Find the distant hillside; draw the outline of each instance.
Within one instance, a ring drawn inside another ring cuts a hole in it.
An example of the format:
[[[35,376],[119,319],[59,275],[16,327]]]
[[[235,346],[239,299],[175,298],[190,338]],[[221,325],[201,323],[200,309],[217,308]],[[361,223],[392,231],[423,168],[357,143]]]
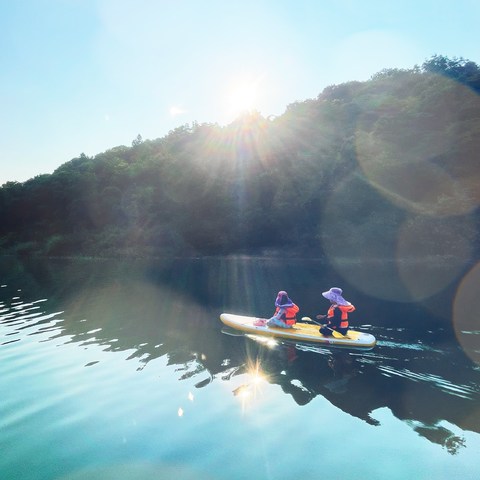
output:
[[[92,158],[82,155],[62,165],[52,175],[40,175],[24,183],[8,182],[0,188],[0,252],[49,255],[194,255],[245,252],[286,251],[318,256],[334,252],[347,255],[360,249],[364,256],[455,255],[459,250],[466,255],[478,256],[480,181],[480,67],[471,61],[435,56],[410,70],[383,70],[365,82],[351,82],[326,88],[317,98],[289,105],[282,116],[266,119],[256,112],[246,114],[224,128],[214,124],[185,125],[156,140],[135,139],[130,147],[115,147]]]

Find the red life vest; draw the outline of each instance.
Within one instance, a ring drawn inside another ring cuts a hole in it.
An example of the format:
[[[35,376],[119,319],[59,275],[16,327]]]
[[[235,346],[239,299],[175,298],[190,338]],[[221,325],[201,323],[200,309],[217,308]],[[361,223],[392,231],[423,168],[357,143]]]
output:
[[[355,308],[352,304],[344,306],[342,305],[331,305],[328,311],[327,315],[327,319],[333,318],[334,316],[334,312],[335,308],[339,308],[341,312],[341,319],[340,328],[349,328],[348,315],[349,312],[354,312]]]
[[[283,321],[288,325],[294,325],[296,322],[296,314],[299,310],[299,308],[297,305],[293,304],[292,306],[288,307],[283,307],[285,310],[281,317],[282,321]],[[275,311],[275,315],[277,314],[281,307],[277,307]]]

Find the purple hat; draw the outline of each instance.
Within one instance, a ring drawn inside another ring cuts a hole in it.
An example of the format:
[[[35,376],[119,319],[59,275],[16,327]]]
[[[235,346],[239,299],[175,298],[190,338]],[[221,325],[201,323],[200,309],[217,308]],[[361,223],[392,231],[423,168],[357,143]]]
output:
[[[323,296],[329,300],[339,305],[346,306],[351,304],[347,301],[343,298],[342,294],[343,292],[341,288],[336,287],[332,287],[327,291],[322,293],[322,297]]]
[[[279,291],[276,298],[275,302],[275,306],[278,307],[289,307],[293,306],[293,302],[292,301],[288,296],[287,292],[285,291]]]

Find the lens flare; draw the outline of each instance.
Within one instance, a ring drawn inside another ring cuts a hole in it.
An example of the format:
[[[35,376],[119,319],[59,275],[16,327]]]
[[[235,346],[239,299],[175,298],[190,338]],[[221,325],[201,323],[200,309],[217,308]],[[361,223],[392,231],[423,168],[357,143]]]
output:
[[[406,302],[422,300],[440,292],[455,280],[471,261],[477,232],[473,217],[469,215],[447,216],[417,215],[394,208],[388,201],[370,189],[368,181],[353,175],[338,182],[322,212],[322,246],[330,262],[341,276],[360,291],[377,298]]]
[[[475,235],[475,226],[470,218],[463,216],[438,219],[427,216],[416,216],[403,223],[398,232],[397,257],[397,264],[400,277],[415,300],[421,300],[440,292],[456,279],[462,271],[471,260]]]
[[[413,213],[445,217],[470,213],[480,204],[480,191],[478,187],[480,176],[478,165],[480,142],[477,136],[468,137],[462,133],[462,122],[467,121],[480,110],[480,97],[470,88],[444,76],[433,74],[424,74],[425,90],[428,90],[433,83],[435,91],[442,91],[442,97],[425,98],[421,104],[416,99],[405,94],[396,101],[386,95],[384,104],[370,105],[364,109],[365,113],[359,117],[356,135],[356,149],[358,162],[372,186],[400,207]],[[408,92],[410,78],[406,75],[404,89]]]
[[[360,179],[352,176],[344,179],[338,183],[323,211],[322,218],[322,246],[330,262],[338,273],[362,292],[378,298],[400,301],[411,301],[411,296],[399,276],[396,263],[396,251],[398,228],[396,218],[392,218],[391,205],[382,205],[377,196],[372,194],[370,187]],[[344,217],[341,212],[350,212]]]
[[[465,353],[475,362],[480,365],[480,326],[479,315],[476,307],[480,293],[480,262],[465,275],[457,290],[453,307],[453,325],[456,336]]]

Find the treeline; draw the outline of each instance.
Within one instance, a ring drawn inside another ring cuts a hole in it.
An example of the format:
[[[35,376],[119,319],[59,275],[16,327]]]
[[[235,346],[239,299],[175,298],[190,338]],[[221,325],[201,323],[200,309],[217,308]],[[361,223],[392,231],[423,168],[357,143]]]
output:
[[[143,140],[140,135],[128,146],[115,147],[92,158],[83,154],[61,166],[51,174],[40,175],[23,183],[9,182],[0,188],[0,252],[51,255],[189,255],[288,250],[320,255],[340,239],[345,249],[358,235],[395,237],[397,229],[406,222],[430,225],[468,218],[468,234],[473,242],[477,235],[479,193],[480,111],[480,67],[472,61],[435,55],[421,65],[408,70],[389,69],[380,72],[365,82],[351,82],[326,88],[317,98],[291,104],[282,116],[265,118],[256,112],[245,114],[228,126],[196,123],[182,126],[155,140]]]

